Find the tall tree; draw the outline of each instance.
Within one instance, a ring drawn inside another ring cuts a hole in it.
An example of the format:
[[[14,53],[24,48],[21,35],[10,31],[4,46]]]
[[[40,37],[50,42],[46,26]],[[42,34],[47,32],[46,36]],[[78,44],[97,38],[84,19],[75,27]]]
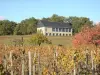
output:
[[[33,17],[31,18],[20,21],[22,22],[18,24],[15,29],[14,33],[18,35],[20,34],[23,35],[36,33],[36,30],[37,26],[36,28],[37,20]]]
[[[50,19],[51,18],[47,18],[43,17],[42,20],[44,20],[49,21]]]
[[[53,22],[64,22],[65,17],[64,16],[60,16],[56,14],[54,14],[50,17],[46,18],[42,18],[42,20],[45,20]]]
[[[93,26],[93,23],[89,18],[85,17],[81,17],[71,16],[67,17],[56,15],[58,14],[54,14],[50,17],[46,18],[42,18],[42,20],[45,20],[53,22],[58,22],[67,23],[71,23],[73,28],[73,32],[74,34],[80,32],[82,27],[85,25],[89,26]]]
[[[15,27],[16,27],[17,23],[16,23],[12,21],[7,20],[4,20],[0,21],[0,35],[12,35]]]
[[[80,32],[83,26],[85,25],[89,26],[93,26],[93,22],[92,21],[91,22],[89,18],[85,17],[72,17],[72,16],[67,19],[71,24],[72,22],[73,32],[74,34]]]
[[[58,16],[57,14],[53,14],[50,18],[50,21],[57,22],[64,22],[64,17],[62,16]]]

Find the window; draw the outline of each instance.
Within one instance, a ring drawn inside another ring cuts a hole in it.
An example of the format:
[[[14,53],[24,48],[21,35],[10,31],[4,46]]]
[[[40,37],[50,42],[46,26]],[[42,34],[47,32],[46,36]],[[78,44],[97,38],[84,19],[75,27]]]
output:
[[[65,36],[64,33],[63,36]]]
[[[58,32],[58,28],[56,28],[56,32]]]
[[[38,30],[41,32],[42,32],[42,29]]]
[[[46,36],[48,36],[48,33],[46,33]]]
[[[69,28],[69,32],[71,32],[71,28]]]
[[[53,29],[51,30],[55,32],[55,28],[51,28]]]
[[[64,29],[67,31],[65,32],[68,32],[68,28]]]
[[[65,28],[63,28],[62,31],[65,32]]]
[[[56,33],[56,36],[58,36],[58,33]]]
[[[49,33],[49,36],[51,36],[51,33]]]
[[[71,36],[71,34],[68,35]]]
[[[58,35],[61,36],[61,33]]]
[[[68,36],[68,34],[65,35]]]
[[[62,30],[62,28],[59,28],[59,32],[63,31]]]
[[[53,36],[55,36],[55,34],[53,32]]]

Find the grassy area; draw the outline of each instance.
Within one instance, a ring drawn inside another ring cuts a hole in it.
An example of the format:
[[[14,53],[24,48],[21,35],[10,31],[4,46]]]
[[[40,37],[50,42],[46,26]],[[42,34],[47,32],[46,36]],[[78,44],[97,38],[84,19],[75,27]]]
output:
[[[53,41],[51,42],[55,45],[62,44],[60,45],[70,46],[72,43],[72,37],[61,37],[59,36],[55,37],[51,36],[53,37],[49,37],[47,38]]]
[[[10,45],[14,42],[11,42],[15,39],[21,39],[21,37],[23,37],[25,41],[25,45],[29,45],[28,40],[32,35],[20,35],[22,36],[18,35],[15,35],[11,36],[0,36],[0,43],[2,44],[6,44]],[[72,42],[72,37],[71,36],[69,37],[65,37],[61,36],[63,37],[57,36],[49,36],[48,39],[52,41],[53,45],[58,45],[59,44],[67,46],[71,46]]]

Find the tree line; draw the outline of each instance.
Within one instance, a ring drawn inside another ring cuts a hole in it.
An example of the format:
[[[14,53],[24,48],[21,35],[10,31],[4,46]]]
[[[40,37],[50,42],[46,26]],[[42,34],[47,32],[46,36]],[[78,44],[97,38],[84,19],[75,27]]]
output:
[[[23,20],[19,23],[13,22],[15,21],[4,20],[0,20],[0,35],[14,35],[12,34],[17,35],[26,35],[33,34],[37,32],[37,24],[39,19],[37,19],[33,17]],[[82,27],[85,25],[89,26],[93,26],[93,20],[92,22],[89,18],[85,17],[70,16],[68,17],[60,16],[56,14],[54,14],[50,17],[45,18],[45,17],[40,20],[45,20],[53,22],[58,22],[67,23],[71,23],[73,28],[73,34],[80,32]]]

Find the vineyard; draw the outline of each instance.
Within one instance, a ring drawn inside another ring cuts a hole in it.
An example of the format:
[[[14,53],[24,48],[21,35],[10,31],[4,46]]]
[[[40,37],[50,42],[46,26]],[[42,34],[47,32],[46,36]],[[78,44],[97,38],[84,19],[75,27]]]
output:
[[[45,36],[41,34],[37,34],[32,37],[30,41],[33,45],[23,45],[23,37],[22,40],[14,40],[14,44],[12,45],[5,45],[1,44],[0,47],[0,75],[100,75],[100,24],[99,26],[91,27],[84,27],[81,32],[80,32],[73,37],[73,44],[72,46],[56,45],[52,44],[52,42]],[[43,43],[47,43],[47,45],[40,45]]]
[[[77,48],[68,48],[61,46],[51,46],[53,45],[43,46],[12,46],[0,45],[0,75],[85,75],[100,75],[100,49],[99,45],[97,48],[95,45],[91,45],[87,47],[86,46],[82,46]]]

